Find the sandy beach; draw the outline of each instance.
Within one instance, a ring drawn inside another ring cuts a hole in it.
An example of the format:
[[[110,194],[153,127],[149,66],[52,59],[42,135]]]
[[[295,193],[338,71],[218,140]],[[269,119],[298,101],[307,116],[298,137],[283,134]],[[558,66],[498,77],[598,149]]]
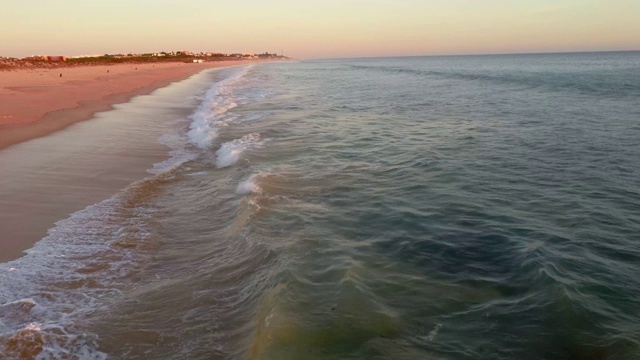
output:
[[[137,95],[147,94],[170,83],[181,80],[208,68],[238,65],[247,61],[223,61],[203,63],[185,63],[121,64],[56,68],[50,69],[22,69],[0,72],[0,149],[62,129],[76,122],[88,119],[97,112],[110,109],[113,104],[125,102]]]
[[[43,238],[54,223],[85,207],[108,198],[133,182],[148,176],[147,169],[167,158],[167,147],[157,140],[177,118],[185,117],[194,105],[173,104],[174,99],[188,99],[195,88],[211,86],[207,76],[195,77],[186,82],[181,81],[206,69],[239,65],[253,61],[222,61],[207,63],[177,63],[104,65],[67,68],[6,71],[0,72],[0,170],[3,175],[0,179],[0,262],[18,258],[37,241]]]

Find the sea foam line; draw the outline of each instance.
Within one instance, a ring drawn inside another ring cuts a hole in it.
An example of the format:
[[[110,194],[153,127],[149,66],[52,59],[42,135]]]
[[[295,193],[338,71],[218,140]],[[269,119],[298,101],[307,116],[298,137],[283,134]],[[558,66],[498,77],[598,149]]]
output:
[[[235,117],[229,115],[228,111],[238,106],[234,99],[233,86],[237,83],[249,72],[253,65],[241,67],[238,72],[227,78],[214,84],[204,95],[204,99],[200,105],[190,117],[192,121],[190,125],[190,129],[187,135],[191,143],[202,149],[208,149],[218,134],[219,127],[224,126]]]
[[[120,294],[129,284],[128,277],[137,271],[149,254],[147,250],[153,248],[154,238],[147,228],[147,220],[154,216],[155,210],[146,205],[146,197],[169,173],[165,173],[135,183],[113,197],[72,214],[66,219],[56,222],[46,236],[26,251],[27,255],[12,261],[0,264],[0,354],[13,358],[26,353],[37,359],[77,358],[86,359],[104,359],[108,356],[97,349],[97,336],[78,326],[103,306],[103,298]]]
[[[257,133],[251,133],[237,139],[224,143],[216,153],[216,167],[219,168],[229,167],[237,162],[243,152],[248,149],[253,149],[261,147],[263,144],[260,140],[260,135]]]

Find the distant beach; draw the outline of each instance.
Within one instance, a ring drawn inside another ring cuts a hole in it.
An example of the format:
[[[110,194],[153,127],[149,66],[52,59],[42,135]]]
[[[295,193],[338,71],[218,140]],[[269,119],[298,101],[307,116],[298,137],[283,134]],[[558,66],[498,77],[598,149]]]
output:
[[[66,66],[44,68],[22,67],[7,68],[0,73],[0,149],[62,129],[76,122],[88,119],[97,112],[108,110],[114,104],[126,102],[136,95],[147,94],[170,83],[184,79],[207,68],[211,68],[238,65],[256,60],[238,60],[200,63],[171,62],[155,63],[129,63],[108,65]]]

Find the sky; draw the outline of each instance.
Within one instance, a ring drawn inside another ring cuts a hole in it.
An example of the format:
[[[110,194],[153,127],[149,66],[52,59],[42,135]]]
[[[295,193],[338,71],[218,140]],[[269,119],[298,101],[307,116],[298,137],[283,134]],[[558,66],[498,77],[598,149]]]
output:
[[[317,58],[550,52],[640,50],[640,0],[322,0],[75,0],[4,0],[0,17],[0,56],[23,57],[31,55],[79,55],[152,52],[178,50],[223,52],[278,53],[301,59]]]

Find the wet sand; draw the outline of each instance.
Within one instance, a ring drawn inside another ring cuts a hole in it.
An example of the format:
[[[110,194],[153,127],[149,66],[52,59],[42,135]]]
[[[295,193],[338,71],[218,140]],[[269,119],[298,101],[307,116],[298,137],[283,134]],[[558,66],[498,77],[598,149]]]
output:
[[[211,67],[240,65],[240,61],[206,64],[166,64],[143,66],[138,65],[138,70],[127,69],[131,65],[66,69],[75,80],[59,83],[48,70],[37,70],[29,76],[43,76],[38,86],[32,78],[20,86],[2,86],[0,113],[7,115],[0,130],[0,145],[8,146],[0,152],[0,262],[8,261],[19,257],[37,241],[43,238],[54,223],[87,206],[109,198],[133,182],[149,176],[148,171],[156,163],[167,159],[169,148],[159,143],[158,138],[169,131],[181,120],[185,122],[198,100],[193,96],[209,88],[214,75],[208,72],[193,76],[186,80],[167,85]],[[13,84],[25,74],[1,73],[3,81],[8,74]],[[98,74],[109,69],[106,77]],[[144,96],[135,96],[143,93],[151,93]],[[25,139],[33,140],[16,143]]]
[[[203,63],[184,63],[122,64],[46,69],[22,69],[0,72],[0,149],[31,139],[43,136],[62,129],[74,123],[88,119],[97,112],[108,110],[115,104],[126,102],[136,95],[149,94],[154,90],[183,79],[208,68],[231,66],[251,61],[222,61]]]

